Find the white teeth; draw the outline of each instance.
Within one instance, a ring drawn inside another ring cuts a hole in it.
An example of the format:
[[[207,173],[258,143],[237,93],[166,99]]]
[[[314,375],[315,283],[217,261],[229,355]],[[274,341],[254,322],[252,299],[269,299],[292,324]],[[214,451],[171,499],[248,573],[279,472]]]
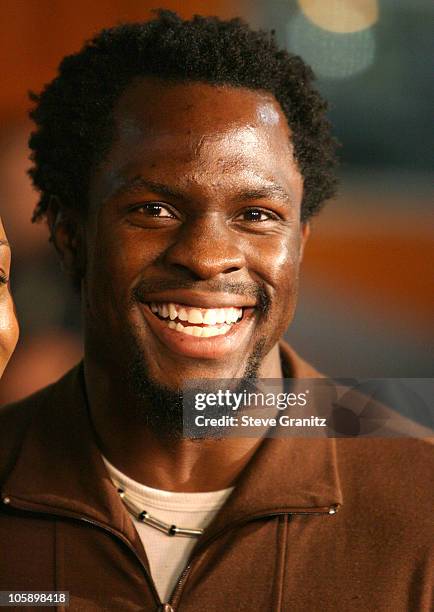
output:
[[[173,321],[178,315],[177,310],[173,303],[169,303],[169,305],[168,307],[170,319]]]
[[[222,309],[217,309],[217,311],[216,323],[222,324],[220,323],[225,323],[226,318],[226,314],[225,309],[221,308]]]
[[[215,336],[220,334],[219,328],[213,327],[209,326],[211,327],[203,327],[202,330],[202,337],[210,337]]]
[[[181,307],[179,311],[178,312],[178,318],[182,321],[188,321],[188,315],[186,309]]]
[[[188,314],[188,321],[189,323],[200,324],[203,322],[203,319],[201,311],[197,309],[189,309]]]
[[[242,309],[234,308],[234,322],[237,322],[242,316]]]
[[[200,322],[205,322],[206,319],[213,320],[214,316],[218,321],[224,316],[225,320],[229,316],[239,318],[242,316],[242,308],[231,307],[223,308],[206,308],[201,309],[194,307],[177,306],[173,303],[158,303],[151,302],[149,305],[152,312],[164,313],[166,318],[169,316],[175,318],[181,313],[181,316],[185,317],[186,316],[199,319],[200,316],[203,320]]]
[[[191,335],[209,337],[225,333],[233,323],[237,322],[242,317],[243,309],[234,307],[201,309],[190,307],[179,306],[173,303],[157,303],[151,302],[149,306],[152,312],[157,314],[162,318],[166,319],[170,329],[175,329]],[[182,321],[194,324],[190,326],[184,326],[179,323]],[[208,327],[196,327],[200,324],[204,324]],[[227,324],[220,327],[215,327],[215,325]],[[180,320],[174,324],[175,319]],[[184,331],[189,328],[189,331]]]
[[[203,317],[203,323],[209,325],[213,326],[217,323],[217,319],[218,311],[215,309],[208,309],[205,313]]]
[[[236,321],[238,317],[237,316],[234,308],[226,308],[225,311],[225,320],[227,324],[232,323]]]
[[[231,329],[232,325],[223,325],[219,327],[214,326],[210,326],[202,327],[190,325],[191,326],[184,326],[180,323],[176,323],[173,321],[167,321],[167,326],[171,329],[189,335],[197,337],[211,337],[219,335],[224,335]]]

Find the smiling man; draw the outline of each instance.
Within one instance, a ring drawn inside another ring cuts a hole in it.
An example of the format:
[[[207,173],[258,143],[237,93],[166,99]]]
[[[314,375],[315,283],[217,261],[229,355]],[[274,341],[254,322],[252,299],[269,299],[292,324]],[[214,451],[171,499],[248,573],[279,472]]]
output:
[[[175,82],[144,76],[131,83],[116,101],[113,114],[115,136],[112,148],[90,180],[86,245],[86,343],[92,356],[85,365],[91,405],[95,405],[95,419],[103,418],[109,398],[128,398],[129,404],[135,403],[138,389],[149,395],[149,385],[178,390],[185,380],[203,377],[236,378],[260,371],[263,376],[281,374],[277,342],[293,317],[299,264],[308,226],[299,221],[304,181],[297,167],[286,117],[271,94],[218,83]],[[133,371],[133,384],[125,386],[118,374],[128,374],[128,368]],[[164,405],[157,407],[157,416],[163,417],[169,412]],[[119,348],[114,354],[109,348],[114,345]],[[149,401],[155,407],[155,393]]]
[[[299,58],[278,49],[270,34],[253,31],[243,22],[196,18],[187,22],[164,10],[152,22],[121,26],[102,32],[79,53],[64,59],[57,78],[35,99],[32,178],[41,195],[34,219],[45,218],[62,265],[81,292],[85,342],[84,361],[55,384],[1,413],[0,480],[1,487],[0,540],[5,556],[0,562],[0,589],[69,592],[71,610],[299,610],[429,610],[429,509],[433,498],[418,480],[416,500],[407,493],[414,479],[405,462],[410,451],[417,475],[433,460],[430,446],[422,441],[342,440],[265,439],[250,437],[193,440],[182,436],[182,389],[192,379],[242,380],[321,377],[281,340],[295,313],[300,262],[309,232],[309,219],[334,192],[334,144],[322,99],[312,86],[312,73]]]

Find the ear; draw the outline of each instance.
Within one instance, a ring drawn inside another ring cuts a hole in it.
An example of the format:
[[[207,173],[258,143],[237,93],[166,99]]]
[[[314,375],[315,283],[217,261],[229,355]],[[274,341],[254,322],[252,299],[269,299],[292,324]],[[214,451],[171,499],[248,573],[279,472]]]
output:
[[[62,206],[58,196],[51,196],[47,210],[47,220],[50,232],[50,240],[54,245],[60,260],[62,269],[76,282],[79,282],[83,276],[85,267],[83,226],[78,214]]]
[[[304,249],[308,239],[310,235],[311,229],[310,223],[307,221],[302,223],[301,228],[301,239],[300,244],[299,259],[300,264],[303,258],[304,250]]]

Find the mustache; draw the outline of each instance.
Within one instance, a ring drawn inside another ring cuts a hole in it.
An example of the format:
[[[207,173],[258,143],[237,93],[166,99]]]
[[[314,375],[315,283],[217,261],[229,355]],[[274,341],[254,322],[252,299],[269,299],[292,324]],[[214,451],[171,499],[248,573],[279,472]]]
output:
[[[134,289],[132,293],[133,300],[145,303],[147,294],[180,289],[195,290],[210,293],[226,293],[254,297],[257,307],[262,313],[267,313],[270,307],[271,299],[263,286],[255,283],[224,281],[208,281],[200,283],[194,282],[188,280],[162,279],[156,279],[152,280],[142,280]]]

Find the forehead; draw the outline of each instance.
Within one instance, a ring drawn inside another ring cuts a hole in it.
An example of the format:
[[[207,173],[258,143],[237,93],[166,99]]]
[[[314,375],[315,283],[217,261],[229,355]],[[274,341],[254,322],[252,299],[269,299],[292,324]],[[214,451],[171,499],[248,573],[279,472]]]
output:
[[[188,143],[196,138],[204,139],[208,138],[213,139],[227,135],[236,138],[237,134],[255,131],[270,140],[276,140],[287,147],[289,140],[289,130],[286,119],[276,99],[270,93],[223,85],[213,85],[197,82],[174,82],[149,77],[138,79],[129,86],[117,102],[114,113],[116,140],[128,139],[129,143],[140,142],[145,138],[149,141],[157,138],[161,141],[166,136],[169,141],[176,137]]]
[[[149,130],[162,128],[175,129],[194,118],[194,128],[209,132],[219,131],[247,123],[254,126],[275,127],[288,131],[286,120],[279,104],[271,93],[226,85],[215,85],[199,82],[176,82],[150,77],[137,79],[127,87],[115,105],[115,121],[119,127],[129,121],[140,123]]]
[[[155,180],[163,180],[167,174],[177,181],[209,182],[224,174],[226,183],[240,180],[241,175],[258,175],[265,179],[285,181],[298,172],[294,161],[289,127],[280,105],[271,93],[223,85],[213,85],[197,82],[175,82],[147,77],[138,79],[128,86],[117,102],[114,109],[114,142],[96,178],[99,183],[101,178],[105,184],[102,190],[107,195],[120,182],[137,174],[151,172]]]

